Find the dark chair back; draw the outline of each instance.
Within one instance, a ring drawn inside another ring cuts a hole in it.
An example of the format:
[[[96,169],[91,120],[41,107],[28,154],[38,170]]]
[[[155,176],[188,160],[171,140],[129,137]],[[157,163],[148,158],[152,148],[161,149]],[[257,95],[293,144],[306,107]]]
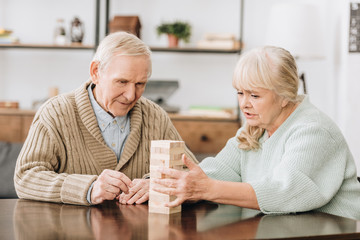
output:
[[[0,198],[18,198],[14,186],[14,172],[17,159],[23,144],[21,143],[17,143],[1,142],[0,140]]]

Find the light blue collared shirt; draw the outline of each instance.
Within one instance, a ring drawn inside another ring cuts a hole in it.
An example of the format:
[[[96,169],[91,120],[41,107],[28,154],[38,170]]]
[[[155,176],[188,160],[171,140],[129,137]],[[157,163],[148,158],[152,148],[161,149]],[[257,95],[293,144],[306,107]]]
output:
[[[120,157],[122,153],[127,138],[130,133],[130,117],[128,113],[126,116],[119,116],[114,118],[101,107],[97,102],[93,94],[92,90],[94,86],[92,83],[88,88],[88,93],[92,107],[94,111],[101,133],[108,147],[110,147],[117,157],[117,162],[119,162]],[[94,184],[93,182],[87,193],[87,201],[91,204],[91,192]]]
[[[130,117],[128,113],[126,116],[118,116],[114,118],[101,107],[97,102],[94,97],[92,90],[94,86],[92,83],[88,88],[89,98],[97,120],[100,129],[103,137],[108,147],[111,148],[117,157],[117,161],[119,161],[122,152],[127,138],[130,133]]]

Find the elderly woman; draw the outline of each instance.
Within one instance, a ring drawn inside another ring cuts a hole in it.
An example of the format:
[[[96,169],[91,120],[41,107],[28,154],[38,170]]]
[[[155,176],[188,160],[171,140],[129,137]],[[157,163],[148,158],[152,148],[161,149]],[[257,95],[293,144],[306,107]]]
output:
[[[178,196],[175,200],[166,206],[176,206],[187,200],[198,200],[202,199],[216,202],[261,210],[264,214],[282,214],[314,210],[355,219],[360,219],[360,184],[357,180],[357,176],[355,164],[346,142],[340,131],[333,121],[311,104],[308,97],[298,96],[298,78],[297,67],[294,59],[288,51],[277,47],[268,46],[255,49],[243,55],[239,61],[234,72],[233,85],[237,91],[240,108],[246,119],[246,123],[214,158],[205,158],[198,167],[183,155],[183,160],[189,169],[188,173],[170,169],[162,169],[161,172],[168,175],[174,179],[154,179],[155,186],[154,190],[159,192]]]

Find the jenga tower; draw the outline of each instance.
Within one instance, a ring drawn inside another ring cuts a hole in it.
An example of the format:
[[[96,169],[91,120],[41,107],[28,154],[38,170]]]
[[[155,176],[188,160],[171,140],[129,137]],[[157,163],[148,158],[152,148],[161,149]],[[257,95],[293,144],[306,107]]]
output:
[[[149,212],[156,213],[160,213],[169,214],[174,213],[181,212],[181,205],[173,208],[165,207],[164,204],[172,201],[176,199],[176,196],[171,196],[167,194],[164,194],[153,191],[154,184],[151,179],[164,179],[169,177],[165,175],[158,172],[158,168],[163,167],[173,168],[179,170],[183,170],[183,163],[181,159],[184,152],[184,147],[185,145],[183,141],[159,140],[157,141],[151,141],[150,168],[150,180],[149,201]]]

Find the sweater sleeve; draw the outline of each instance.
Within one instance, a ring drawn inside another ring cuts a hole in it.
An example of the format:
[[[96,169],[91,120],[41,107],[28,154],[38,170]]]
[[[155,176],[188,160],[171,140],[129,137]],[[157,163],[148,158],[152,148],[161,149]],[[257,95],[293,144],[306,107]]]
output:
[[[241,164],[240,164],[242,156],[242,151],[238,147],[238,143],[235,136],[234,138],[229,139],[224,148],[214,157],[209,157],[204,159],[199,165],[206,174],[211,178],[219,180],[227,181],[240,182],[242,181],[241,176]]]
[[[86,198],[87,191],[92,183],[98,176],[92,175],[58,173],[60,169],[64,167],[63,161],[66,161],[66,153],[64,148],[54,135],[50,133],[48,129],[41,124],[41,121],[38,120],[33,123],[28,136],[21,151],[17,161],[14,177],[14,183],[17,193],[20,198],[30,199],[43,201],[69,203],[83,205],[88,205]]]
[[[344,142],[336,141],[328,131],[318,126],[303,126],[293,132],[287,140],[284,146],[284,153],[280,158],[280,162],[274,169],[259,180],[254,180],[249,182],[255,190],[260,209],[263,213],[268,214],[273,213],[278,214],[294,212],[301,212],[316,209],[326,204],[332,199],[339,189],[344,178],[346,163],[347,149]]]

